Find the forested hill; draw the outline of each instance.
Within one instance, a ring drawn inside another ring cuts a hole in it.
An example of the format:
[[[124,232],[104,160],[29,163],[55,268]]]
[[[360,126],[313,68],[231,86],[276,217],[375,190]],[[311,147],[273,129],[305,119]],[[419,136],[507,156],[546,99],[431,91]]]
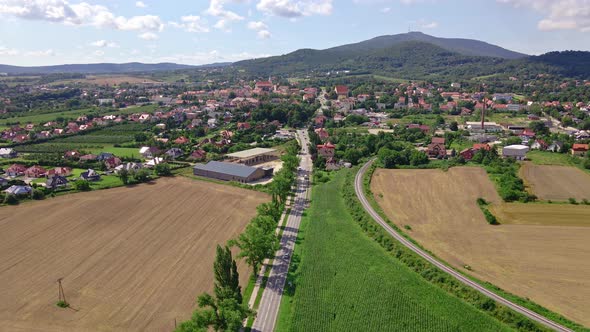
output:
[[[467,53],[478,53],[474,49],[458,51],[438,46],[430,42],[411,40],[393,43],[385,41],[390,37],[399,39],[401,35],[376,38],[365,42],[322,50],[304,49],[284,55],[238,62],[233,65],[251,74],[263,76],[274,75],[298,76],[313,73],[322,73],[347,71],[353,74],[377,74],[408,79],[469,79],[475,77],[499,74],[504,74],[517,76],[524,75],[553,74],[571,78],[590,79],[590,52],[569,51],[548,53],[540,56],[528,56],[513,58],[472,55]],[[470,45],[485,45],[475,42]]]
[[[446,50],[464,55],[494,57],[506,59],[514,59],[526,57],[528,55],[508,50],[501,47],[477,40],[457,38],[442,38],[429,35],[419,32],[409,32],[409,33],[381,36],[357,43],[340,46],[329,49],[325,51],[340,52],[352,52],[390,48],[402,43],[410,41],[425,42],[437,46]]]

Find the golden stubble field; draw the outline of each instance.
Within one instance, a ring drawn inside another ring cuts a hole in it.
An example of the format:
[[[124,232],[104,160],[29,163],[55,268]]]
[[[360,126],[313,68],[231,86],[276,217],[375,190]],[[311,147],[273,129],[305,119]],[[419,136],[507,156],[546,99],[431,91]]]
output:
[[[132,188],[121,188],[71,195],[0,209],[0,285],[0,331],[172,331],[175,319],[181,321],[190,318],[198,293],[212,290],[213,282],[212,266],[216,247],[239,234],[256,212],[256,206],[271,199],[265,194],[237,188],[181,178],[170,178]],[[64,277],[63,284],[67,298],[74,310],[56,307],[58,291],[56,279]],[[247,266],[240,264],[241,284],[245,286],[250,271]]]
[[[555,225],[535,225],[530,222],[494,226],[488,225],[476,203],[476,198],[481,197],[501,207],[501,200],[484,170],[473,167],[457,167],[445,172],[441,170],[390,170],[378,169],[373,176],[371,187],[377,201],[391,220],[399,226],[410,225],[412,229],[408,234],[433,253],[457,268],[464,270],[463,266],[468,265],[473,269],[470,273],[480,279],[488,281],[505,290],[530,299],[579,323],[590,326],[590,250],[590,219],[573,226]],[[539,204],[528,204],[532,210]]]
[[[580,200],[585,199],[590,200],[590,175],[575,167],[568,166],[536,165],[529,162],[524,162],[520,169],[520,175],[533,193],[541,199],[548,200],[564,201],[573,198]]]

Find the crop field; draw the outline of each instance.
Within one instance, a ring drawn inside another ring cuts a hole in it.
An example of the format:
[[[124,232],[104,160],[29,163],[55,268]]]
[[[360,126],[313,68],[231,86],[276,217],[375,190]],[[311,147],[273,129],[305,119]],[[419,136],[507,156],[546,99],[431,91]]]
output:
[[[269,200],[267,194],[181,178],[167,178],[150,184],[70,195],[0,209],[0,281],[5,287],[0,288],[0,331],[172,331],[175,319],[181,322],[191,317],[197,295],[204,291],[211,291],[213,286],[213,263],[216,245],[224,243],[243,231],[247,223],[256,213],[256,205]],[[71,309],[57,308],[57,278],[63,278],[63,287]],[[241,283],[246,285],[249,269],[240,263]]]
[[[575,167],[565,166],[536,165],[529,163],[524,163],[520,170],[520,175],[531,190],[533,194],[544,200],[559,200],[564,201],[570,198],[574,198],[578,200],[586,199],[590,200],[590,174],[587,173]]]
[[[492,206],[491,209],[494,215],[499,219],[502,224],[542,225],[567,226],[575,226],[590,227],[590,206],[586,205],[556,204],[511,203],[509,204],[501,204]]]
[[[86,79],[80,80],[74,80],[83,83],[93,84],[100,85],[119,85],[123,83],[135,84],[140,83],[156,83],[157,81],[149,78],[133,76],[125,75],[87,75]]]
[[[502,219],[509,215],[498,215],[501,225],[493,226],[488,224],[476,203],[477,198],[481,197],[492,203],[492,209],[505,207],[483,168],[457,167],[444,172],[438,169],[422,170],[388,170],[380,169],[375,172],[371,184],[371,189],[377,201],[392,222],[404,229],[406,225],[412,229],[405,231],[427,249],[453,266],[466,272],[464,266],[469,265],[472,270],[468,272],[481,280],[487,281],[507,291],[527,298],[549,309],[585,325],[590,325],[590,265],[589,255],[590,223],[586,218],[586,224],[574,226],[567,223],[552,226],[540,225],[530,222],[516,222],[512,224]],[[534,209],[544,204],[530,203],[527,207]],[[508,204],[507,214],[511,211],[512,204]],[[514,217],[526,219],[526,214]],[[558,207],[565,209],[567,205]]]
[[[431,284],[390,255],[377,243],[366,236],[347,211],[340,192],[346,172],[339,172],[331,182],[313,187],[312,205],[304,218],[293,261],[299,269],[290,272],[289,281],[294,284],[294,289],[286,289],[281,306],[277,331],[397,331],[401,330],[424,331],[501,331],[509,329],[491,317]]]

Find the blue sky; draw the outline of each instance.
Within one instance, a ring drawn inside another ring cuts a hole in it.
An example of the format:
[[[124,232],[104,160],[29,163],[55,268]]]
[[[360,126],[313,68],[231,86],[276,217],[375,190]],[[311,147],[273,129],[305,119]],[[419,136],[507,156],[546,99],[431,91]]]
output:
[[[300,48],[313,48],[320,49],[363,40],[382,35],[404,33],[410,29],[441,37],[457,37],[478,39],[520,52],[534,54],[567,49],[590,50],[590,0],[324,0],[145,0],[141,1],[89,0],[0,0],[0,63],[15,65],[40,65],[72,63],[119,62],[139,61],[152,63],[162,61],[192,64],[232,61],[248,58],[285,54]]]

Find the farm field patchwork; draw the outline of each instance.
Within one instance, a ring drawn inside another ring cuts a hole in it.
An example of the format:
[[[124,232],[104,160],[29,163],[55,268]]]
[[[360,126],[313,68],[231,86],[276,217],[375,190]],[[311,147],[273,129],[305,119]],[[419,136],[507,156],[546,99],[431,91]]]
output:
[[[197,295],[204,291],[211,291],[213,284],[212,264],[215,256],[215,245],[224,243],[239,234],[256,212],[256,206],[270,199],[266,194],[182,178],[165,178],[151,184],[64,196],[0,209],[0,282],[10,286],[0,289],[0,331],[169,331],[173,329],[175,319],[180,322],[191,317]],[[60,309],[55,304],[57,300],[57,279],[62,277],[66,298],[73,309]],[[241,285],[246,286],[249,268],[240,263]]]
[[[572,197],[578,200],[586,199],[590,201],[590,174],[587,173],[575,167],[569,166],[536,165],[528,162],[522,165],[520,169],[520,175],[533,193],[542,200],[556,200],[565,201]]]
[[[366,236],[347,211],[341,193],[341,187],[347,171],[339,172],[331,182],[313,187],[312,206],[304,217],[293,260],[299,269],[290,272],[289,281],[295,284],[294,290],[287,288],[282,302],[277,331],[394,331],[398,330],[429,331],[495,331],[510,330],[499,322],[423,279],[385,251],[380,245]]]
[[[528,297],[533,301],[584,325],[590,325],[590,281],[587,277],[590,272],[590,248],[587,244],[590,240],[590,226],[552,226],[517,224],[488,225],[476,202],[477,197],[481,197],[492,203],[492,207],[503,204],[492,183],[483,169],[472,167],[456,167],[444,172],[438,169],[422,170],[391,170],[377,169],[371,182],[371,189],[377,201],[389,218],[401,228],[407,225],[412,228],[406,232],[427,249],[458,269],[468,265],[473,269],[469,273],[476,277],[522,297]],[[542,204],[530,204],[531,209]]]

